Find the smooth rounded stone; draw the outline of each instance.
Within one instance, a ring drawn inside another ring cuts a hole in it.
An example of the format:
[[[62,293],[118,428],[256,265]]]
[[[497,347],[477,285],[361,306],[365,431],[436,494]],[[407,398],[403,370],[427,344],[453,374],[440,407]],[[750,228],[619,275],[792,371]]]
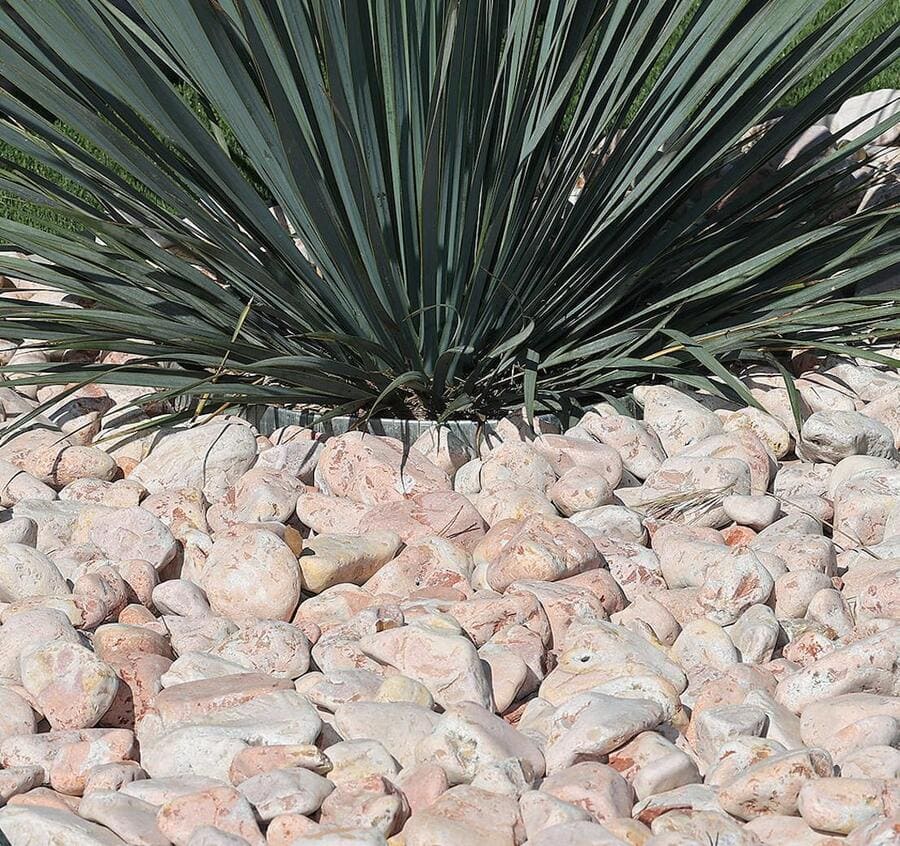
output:
[[[557,479],[557,474],[548,458],[528,443],[510,441],[502,443],[483,457],[479,473],[481,493],[488,493],[508,489],[532,489],[543,493],[547,491]]]
[[[295,512],[298,499],[305,487],[302,481],[285,471],[265,468],[257,465],[244,473],[218,502],[214,503],[207,514],[210,524],[216,517],[226,523],[286,523]]]
[[[63,595],[70,592],[67,583],[55,565],[46,555],[31,547],[16,543],[10,543],[0,546],[0,601],[11,602],[35,596],[46,596]]]
[[[303,675],[309,667],[309,641],[300,629],[292,624],[273,620],[262,620],[244,627],[221,642],[213,649],[211,654],[239,665],[249,671],[272,675],[278,678],[294,679]]]
[[[177,539],[184,541],[190,529],[206,532],[210,531],[206,516],[208,504],[203,492],[199,487],[186,487],[182,488],[168,488],[150,495],[141,502],[141,507],[150,512],[166,526]]]
[[[880,817],[896,815],[900,799],[900,783],[895,780],[834,778],[812,780],[804,784],[799,793],[798,806],[800,815],[809,826],[821,831],[845,834]]]
[[[362,536],[346,535],[320,535],[306,541],[303,555],[299,559],[304,587],[308,592],[317,593],[336,584],[349,583],[362,585],[395,556],[401,545],[400,536],[391,531],[375,531]]]
[[[557,824],[539,831],[535,836],[528,839],[527,846],[620,846],[624,841],[616,836],[605,827],[591,821],[574,821]]]
[[[394,531],[408,545],[435,536],[446,538],[467,551],[471,551],[484,535],[486,527],[481,515],[466,496],[450,491],[420,493],[400,501],[384,503],[370,508],[360,522],[359,531],[363,534],[378,531]]]
[[[569,517],[577,513],[595,509],[612,502],[613,490],[604,476],[589,467],[575,466],[564,473],[549,489],[547,493],[548,498],[564,516]]]
[[[751,491],[750,469],[744,460],[732,458],[688,457],[679,455],[668,459],[646,479],[641,488],[633,489],[635,494],[625,497],[625,490],[619,490],[618,495],[624,504],[642,512],[656,505],[667,506],[673,502],[677,505],[684,520],[698,526],[717,528],[730,522],[721,505],[722,500],[729,495],[749,495]]]
[[[891,738],[892,744],[878,745],[876,741],[880,732],[875,731],[871,737],[867,736],[859,737],[855,749],[846,753],[838,762],[841,777],[871,779],[900,779],[900,751],[896,747],[898,739],[896,730]],[[861,721],[853,726],[863,728],[868,721]]]
[[[269,531],[252,531],[235,539],[224,539],[215,541],[206,563],[202,585],[214,613],[236,621],[268,619],[289,621],[300,601],[301,576],[297,558],[285,542]]]
[[[774,580],[755,554],[737,547],[727,555],[711,565],[705,572],[703,584],[697,597],[699,605],[704,609],[706,617],[721,625],[728,625],[735,622],[745,610],[754,605],[763,604],[767,601],[774,587]]]
[[[556,486],[556,482],[545,494],[537,490],[521,488],[505,488],[489,493],[480,493],[468,495],[486,524],[490,526],[504,520],[521,520],[533,514],[557,515],[557,506],[547,497]]]
[[[879,716],[888,716],[900,720],[900,699],[892,696],[886,696],[869,693],[851,693],[811,702],[804,707],[800,717],[800,727],[802,738],[807,745],[827,748],[834,737],[847,727],[861,720]]]
[[[417,494],[452,490],[448,474],[417,451],[407,451],[400,440],[357,432],[349,432],[343,435],[329,439],[320,455],[315,474],[318,487],[323,493],[344,497],[363,504],[372,505],[402,500]]]
[[[508,619],[508,623],[522,623],[542,635],[542,640],[553,646],[561,646],[565,641],[568,629],[576,619],[583,623],[593,619],[606,620],[608,615],[600,599],[581,585],[556,582],[530,581],[515,581],[508,590],[505,599],[527,598],[533,601],[544,620]],[[472,604],[473,600],[469,600],[467,604]],[[458,620],[461,613],[455,615]],[[453,614],[453,607],[448,612]]]
[[[129,474],[129,478],[142,484],[151,494],[168,489],[200,488],[209,502],[216,502],[256,460],[257,450],[256,442],[252,429],[247,425],[230,420],[210,423],[185,429],[163,431],[156,436],[150,452]]]
[[[616,450],[620,455],[624,469],[639,479],[644,479],[653,472],[667,456],[658,436],[646,423],[618,413],[613,407],[607,404],[599,404],[591,407],[579,422],[578,426],[583,429],[592,437]]]
[[[328,746],[326,756],[331,765],[331,769],[328,774],[328,780],[339,786],[364,781],[372,777],[393,777],[402,769],[379,741],[374,739],[358,739],[338,742]]]
[[[783,744],[773,739],[747,735],[736,737],[725,743],[719,748],[716,759],[704,774],[704,783],[708,786],[718,788],[744,776],[749,767],[766,760],[789,752]]]
[[[199,617],[208,616],[212,614],[206,595],[200,587],[192,581],[184,579],[172,579],[161,583],[154,587],[151,595],[153,604],[161,615],[173,615],[187,617]]]
[[[750,495],[763,495],[768,491],[771,479],[776,469],[774,461],[762,442],[753,432],[746,430],[739,430],[735,432],[718,434],[705,439],[689,447],[681,454],[681,458],[698,457],[743,461],[747,465],[750,475]]]
[[[897,498],[900,493],[900,470],[896,469],[861,471],[844,482],[834,494],[834,536],[837,542],[847,548],[875,545],[886,539],[885,529],[896,510]]]
[[[573,587],[586,590],[598,599],[606,614],[611,615],[625,608],[628,603],[622,590],[611,573],[607,570],[596,567],[554,583],[566,588]],[[604,564],[601,559],[598,564]],[[555,589],[551,588],[551,592]]]
[[[230,787],[216,787],[200,792],[174,798],[162,805],[157,814],[157,824],[161,832],[176,846],[188,846],[194,831],[202,826],[210,825],[226,833],[242,837],[252,846],[265,846],[265,839],[260,830],[250,804],[238,791]]]
[[[259,818],[265,822],[283,813],[311,814],[319,810],[324,800],[333,790],[334,786],[331,781],[309,770],[301,768],[284,768],[264,772],[246,779],[239,785],[238,790],[253,808]]]
[[[654,591],[667,590],[667,586],[661,570],[658,556],[651,550],[632,542],[616,541],[598,544],[594,535],[595,544],[604,557],[610,573],[628,601],[633,602],[640,598],[650,596]]]
[[[291,836],[289,841],[275,840],[271,834],[271,825],[267,834],[271,841],[271,846],[386,846],[387,842],[384,837],[379,831],[340,827],[333,830],[329,829],[311,834],[301,835],[296,837]]]
[[[248,746],[245,740],[220,726],[190,725],[169,730],[156,737],[141,740],[141,763],[151,780],[176,778],[182,776],[198,776],[226,783],[234,758]]]
[[[609,754],[609,764],[630,783],[638,800],[679,787],[702,781],[694,760],[673,743],[654,731],[647,731],[638,734],[631,740]]]
[[[694,746],[695,752],[707,763],[715,761],[723,744],[738,736],[762,736],[766,725],[766,714],[759,707],[744,705],[725,705],[717,707],[712,707],[693,713],[692,726],[696,739]]]
[[[555,473],[561,477],[576,468],[592,471],[604,479],[611,491],[620,485],[623,472],[623,464],[621,456],[615,448],[591,439],[572,438],[562,435],[541,435],[532,442],[532,446],[549,461]]]
[[[900,628],[890,628],[830,652],[779,682],[775,696],[778,701],[796,713],[801,713],[805,706],[820,699],[849,693],[866,692],[896,696],[900,693],[900,680],[896,673],[897,656],[900,652]]]
[[[746,835],[739,823],[716,811],[674,809],[651,821],[651,827],[654,837],[649,841],[653,846],[657,846],[658,838],[670,835],[692,838],[694,843],[700,843],[704,840],[723,846],[758,846],[759,841],[752,835]]]
[[[458,846],[463,843],[469,846],[515,846],[521,842],[524,832],[515,797],[492,793],[466,785],[458,785],[440,795],[433,804],[412,816],[403,829],[404,846]]]
[[[451,588],[459,591],[467,598],[471,593],[470,579],[473,567],[471,555],[452,541],[438,537],[429,537],[408,545],[395,557],[383,565],[363,586],[372,594],[391,594],[404,597],[429,588]]]
[[[591,621],[585,626],[574,625],[570,628],[563,651],[559,654],[557,670],[575,675],[587,674],[606,668],[643,666],[649,670],[649,674],[659,675],[671,684],[680,692],[686,687],[687,682],[683,669],[667,657],[663,650],[626,628],[599,621]],[[626,669],[621,675],[633,674]]]
[[[680,665],[693,685],[716,677],[728,668],[739,662],[738,652],[728,635],[720,626],[711,620],[699,619],[686,624],[670,650],[670,657]]]
[[[726,632],[739,652],[742,663],[761,664],[771,660],[781,631],[774,611],[768,605],[756,604],[744,610],[732,627],[727,627]]]
[[[334,726],[342,738],[349,740],[376,737],[392,756],[403,767],[413,766],[416,762],[416,749],[419,742],[430,735],[440,719],[439,715],[424,707],[411,703],[359,702],[348,702],[336,708]]]
[[[5,619],[0,629],[0,677],[17,681],[21,679],[19,663],[20,655],[34,647],[56,642],[81,643],[80,637],[66,615],[60,611],[52,608],[36,608],[18,613]]]
[[[227,786],[223,781],[195,775],[182,775],[168,778],[146,778],[132,781],[123,785],[119,792],[125,795],[140,799],[158,807],[176,798],[202,792],[209,789]]]
[[[596,762],[586,762],[576,764],[551,775],[544,779],[539,789],[561,801],[570,803],[586,811],[594,821],[602,824],[606,819],[631,816],[633,801],[633,791],[628,782],[611,767]]]
[[[681,631],[681,626],[668,610],[661,603],[649,596],[638,596],[624,609],[611,615],[611,621],[618,625],[625,626],[638,633],[643,630],[642,626],[645,625],[649,627],[655,639],[665,647],[669,647],[673,645]]]
[[[368,506],[343,497],[330,496],[311,489],[305,489],[299,495],[296,506],[296,515],[300,522],[317,533],[358,534],[360,530],[360,523],[369,510]]]
[[[898,395],[896,389],[867,403],[860,408],[860,412],[890,429],[894,433],[895,445],[898,446],[898,433],[900,433],[900,402],[898,402]]]
[[[27,792],[44,784],[45,774],[43,768],[38,766],[8,767],[0,771],[0,804],[5,804],[13,797]]]
[[[11,844],[26,846],[93,846],[122,846],[126,843],[107,828],[90,821],[82,819],[70,811],[47,807],[18,805],[14,806],[10,805],[0,811],[0,829]]]
[[[450,710],[437,721],[431,735],[419,741],[416,750],[416,757],[419,763],[437,763],[446,773],[450,784],[470,782],[481,769],[507,759],[514,759],[520,763],[526,780],[532,783],[544,774],[544,757],[536,744],[490,712],[471,703],[466,703]]]
[[[448,426],[434,425],[425,430],[411,446],[427,459],[436,466],[452,477],[457,470],[473,458],[474,452],[468,444]]]
[[[501,592],[505,591],[513,582],[525,579],[541,581],[553,581],[577,574],[598,566],[600,559],[593,542],[579,529],[563,518],[540,515],[534,515],[521,521],[511,530],[507,541],[487,565],[486,580],[491,589]],[[483,542],[485,550],[490,542],[490,532]],[[473,555],[478,562],[478,547]]]
[[[477,647],[482,646],[499,630],[513,624],[521,624],[537,632],[545,643],[550,641],[550,625],[539,601],[531,592],[525,590],[511,591],[507,595],[480,593],[465,601],[447,603],[443,611],[454,619]]]
[[[140,559],[150,562],[157,570],[161,569],[173,559],[178,549],[177,542],[169,530],[158,518],[140,506],[121,509],[92,504],[83,508],[78,514],[76,522],[72,530],[71,541],[76,544],[91,544],[98,548],[104,557],[112,561]]]
[[[10,462],[0,459],[0,506],[7,507],[15,505],[19,500],[55,500],[57,496],[56,492],[48,485]]]
[[[643,406],[643,419],[658,436],[667,455],[671,457],[683,451],[691,445],[722,431],[722,424],[714,413],[686,394],[667,386],[649,385],[640,385],[634,391],[634,398]]]
[[[2,686],[0,690],[0,742],[8,737],[35,734],[37,723],[36,716],[29,702],[13,688]]]
[[[247,842],[245,838],[224,832],[213,826],[202,826],[193,830],[187,846],[246,846]]]
[[[94,653],[102,660],[114,665],[137,655],[157,655],[169,658],[173,657],[168,638],[146,626],[111,623],[99,627],[95,632],[92,641]]]
[[[20,544],[30,547],[35,547],[37,543],[38,531],[37,523],[32,518],[21,516],[13,516],[12,511],[7,511],[0,514],[0,545],[13,544]]]
[[[550,774],[562,771],[579,761],[602,756],[623,745],[640,733],[654,728],[662,722],[664,717],[663,709],[657,703],[644,699],[619,698],[599,693],[587,692],[571,698],[557,709],[551,720],[545,753],[547,770]]]
[[[349,669],[328,671],[327,674],[309,673],[296,680],[295,685],[296,690],[307,698],[318,708],[333,712],[341,705],[347,702],[372,701],[384,680],[381,676],[366,670]]]
[[[775,579],[774,585],[775,607],[775,615],[778,620],[795,619],[805,617],[810,601],[821,590],[830,588],[832,584],[830,577],[822,572],[810,569],[793,570]]]
[[[781,505],[774,497],[759,495],[744,496],[732,495],[723,500],[722,507],[728,517],[738,524],[756,529],[761,529],[771,524],[779,517],[781,510]]]
[[[85,796],[96,791],[119,791],[132,782],[147,778],[146,772],[135,761],[122,761],[93,766],[87,773],[85,780],[83,792]]]
[[[716,412],[721,421],[725,432],[733,432],[741,430],[749,430],[757,436],[775,459],[781,459],[788,455],[793,445],[791,434],[788,430],[777,418],[763,410],[748,406],[734,411],[723,410]]]
[[[360,612],[377,604],[377,600],[370,591],[354,585],[338,585],[317,595],[305,598],[298,608],[292,622],[303,630],[311,641],[315,640],[306,629],[317,630],[323,635],[339,629]]]
[[[234,662],[203,652],[186,652],[181,654],[161,676],[160,681],[163,688],[167,688],[186,683],[245,673],[248,668]]]
[[[327,830],[333,827],[347,828],[389,836],[399,832],[410,815],[409,807],[401,791],[388,779],[378,776],[373,776],[367,779],[339,786],[324,800],[319,816],[319,824]]]
[[[896,813],[885,819],[875,819],[856,828],[848,835],[845,841],[836,841],[850,846],[896,846],[898,835],[898,826],[900,826],[900,816]],[[833,838],[827,846],[831,846],[837,839]]]
[[[760,535],[750,543],[750,548],[755,552],[760,553],[764,552],[775,556],[781,560],[790,572],[806,569],[821,572],[828,576],[835,572],[836,564],[836,553],[834,545],[830,539],[819,535],[799,535],[760,539]]]
[[[117,508],[125,508],[139,505],[146,492],[142,485],[132,480],[126,479],[121,479],[115,482],[109,482],[97,479],[84,478],[76,480],[59,491],[59,499],[107,506]]]
[[[23,687],[34,700],[52,727],[56,729],[75,728],[89,728],[97,723],[112,703],[119,683],[114,670],[85,647],[69,642],[55,642],[31,648],[20,656],[20,670]]]
[[[526,836],[531,840],[540,832],[562,824],[581,821],[588,822],[592,819],[590,814],[583,808],[561,800],[548,793],[537,790],[529,790],[522,793],[519,799],[519,808]]]
[[[640,514],[621,505],[602,505],[598,507],[582,511],[569,517],[571,523],[593,538],[597,536],[610,540],[627,541],[642,544],[646,541],[647,533]]]
[[[526,678],[519,692],[522,697],[536,691],[546,672],[548,658],[545,647],[539,635],[521,625],[513,625],[505,628],[495,634],[489,643],[480,650],[483,659],[493,666],[490,655],[493,650],[502,650],[510,655],[515,655],[524,663],[526,670]]]
[[[804,422],[798,449],[806,460],[821,461],[834,464],[851,455],[867,455],[896,460],[897,454],[892,431],[879,422],[856,411],[817,411]]]
[[[135,749],[135,739],[132,731],[124,729],[114,729],[97,737],[66,745],[56,755],[49,770],[49,780],[52,788],[62,794],[81,795],[84,791],[90,771],[96,766],[120,763],[133,756]]]
[[[859,589],[856,604],[856,620],[861,621],[872,619],[900,619],[900,569],[875,574],[865,581],[863,586]],[[846,597],[846,590],[842,598],[845,602],[851,597]]]
[[[173,649],[176,655],[180,655],[190,652],[208,652],[211,648],[236,631],[237,627],[232,621],[220,616],[211,616],[187,618],[170,615],[166,615],[161,618],[169,634]]]
[[[887,458],[868,455],[853,455],[842,459],[834,466],[828,480],[828,484],[825,492],[828,499],[834,500],[836,493],[845,482],[860,473],[872,470],[889,470],[896,466],[895,462]]]
[[[475,457],[458,468],[453,478],[453,487],[455,492],[467,495],[473,495],[481,492],[481,469],[484,461],[479,457]]]
[[[275,430],[267,437],[271,446],[261,449],[256,466],[264,469],[285,471],[291,476],[299,479],[306,484],[313,484],[315,469],[325,443],[320,434],[310,429],[290,425]]]
[[[249,746],[240,751],[232,761],[229,774],[229,781],[236,786],[250,778],[272,770],[299,768],[309,770],[319,775],[326,775],[332,770],[332,763],[325,754],[314,745],[270,745],[268,746]]]
[[[632,817],[652,827],[655,820],[674,811],[686,811],[690,812],[711,811],[724,815],[713,789],[703,784],[690,784],[651,796],[635,804],[631,813]]]
[[[470,640],[448,630],[416,624],[378,632],[363,638],[359,643],[363,653],[381,664],[394,667],[401,673],[422,683],[431,693],[435,702],[445,708],[466,701],[471,701],[488,709],[492,707],[490,683],[475,646]]]
[[[156,822],[157,807],[147,802],[114,791],[95,791],[80,801],[78,813],[82,818],[105,826],[132,846],[170,846],[170,841],[159,829]]]
[[[785,622],[782,626],[789,640],[782,650],[782,657],[794,663],[800,667],[809,667],[825,655],[833,651],[836,647],[835,642],[819,627],[814,623],[805,620]]]
[[[832,588],[826,588],[817,592],[811,599],[807,609],[806,618],[820,624],[827,630],[841,637],[850,633],[854,625],[853,615],[847,602],[839,590]]]
[[[727,812],[743,820],[747,820],[766,814],[780,814],[793,815],[798,812],[798,797],[805,784],[811,780],[831,777],[833,770],[832,758],[822,749],[814,749],[790,751],[766,758],[752,765],[732,779],[719,787],[717,794],[720,803]]]

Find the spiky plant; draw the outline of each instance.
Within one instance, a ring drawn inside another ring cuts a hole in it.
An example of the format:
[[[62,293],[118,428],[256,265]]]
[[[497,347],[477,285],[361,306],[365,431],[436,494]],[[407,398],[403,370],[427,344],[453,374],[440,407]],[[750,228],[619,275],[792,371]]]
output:
[[[138,24],[108,0],[9,0],[0,7],[0,72],[15,88],[3,100],[0,137],[58,173],[57,180],[4,160],[0,188],[66,216],[78,231],[45,232],[4,219],[4,239],[45,262],[0,256],[0,271],[57,287],[93,304],[78,310],[0,298],[1,337],[38,340],[54,348],[111,351],[142,357],[125,365],[60,363],[17,375],[42,383],[118,382],[152,387],[218,404],[274,403],[441,418],[490,415],[524,401],[529,409],[598,400],[636,380],[659,377],[752,399],[732,373],[735,360],[774,356],[791,348],[863,349],[898,335],[900,309],[893,294],[854,297],[857,284],[898,262],[898,207],[835,214],[852,198],[858,150],[886,129],[884,123],[836,150],[820,139],[783,162],[794,140],[900,56],[900,26],[880,34],[788,111],[778,108],[785,95],[843,48],[885,4],[876,0],[848,0],[832,18],[813,26],[826,0],[132,0]],[[269,209],[279,206],[287,228]]]

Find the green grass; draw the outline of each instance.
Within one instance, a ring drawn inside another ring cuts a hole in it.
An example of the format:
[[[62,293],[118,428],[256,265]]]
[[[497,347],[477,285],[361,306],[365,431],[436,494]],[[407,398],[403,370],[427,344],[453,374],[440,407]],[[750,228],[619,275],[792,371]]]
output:
[[[890,26],[900,22],[900,0],[893,0],[880,14],[823,67],[802,85],[797,87],[786,99],[785,105],[793,105],[852,55],[859,46]],[[59,215],[0,192],[0,217],[6,217],[19,222],[44,228],[66,228],[70,225]],[[900,89],[900,61],[874,78],[859,92],[886,88]],[[39,165],[17,150],[0,141],[0,157],[34,168],[48,178],[55,179],[55,175],[47,168]],[[817,23],[825,19],[842,5],[842,0],[833,0],[818,17]],[[226,127],[222,129],[227,143],[232,140]],[[256,185],[260,191],[266,190],[260,185]],[[189,100],[193,95],[186,92]]]

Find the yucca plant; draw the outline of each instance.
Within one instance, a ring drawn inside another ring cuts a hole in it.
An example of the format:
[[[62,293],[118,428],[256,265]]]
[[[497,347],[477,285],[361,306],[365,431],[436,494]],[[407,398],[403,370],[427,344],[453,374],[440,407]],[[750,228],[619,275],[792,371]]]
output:
[[[529,410],[592,402],[654,376],[753,400],[733,374],[737,360],[768,359],[794,348],[848,349],[878,358],[877,345],[900,333],[897,295],[853,296],[858,284],[898,262],[900,208],[886,205],[837,215],[858,189],[859,149],[886,130],[885,122],[836,150],[820,139],[782,163],[794,140],[900,56],[900,25],[876,37],[789,110],[783,98],[846,46],[885,4],[876,0],[850,0],[821,24],[822,0],[132,0],[133,17],[108,0],[9,0],[0,6],[0,73],[14,88],[3,100],[0,137],[59,175],[52,179],[10,161],[0,162],[0,189],[63,214],[76,230],[43,231],[3,219],[4,239],[43,262],[2,255],[0,272],[66,290],[93,305],[73,310],[0,297],[1,335],[65,349],[113,351],[142,357],[125,365],[60,363],[17,375],[36,383],[120,382],[202,400],[206,407],[268,403],[435,418],[491,416],[524,402]]]

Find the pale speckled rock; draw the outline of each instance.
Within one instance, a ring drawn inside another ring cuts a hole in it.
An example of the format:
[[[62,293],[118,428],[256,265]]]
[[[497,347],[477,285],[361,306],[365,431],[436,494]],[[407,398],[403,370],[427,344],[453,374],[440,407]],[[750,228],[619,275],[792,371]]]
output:
[[[42,712],[54,728],[89,728],[97,723],[112,703],[119,684],[117,676],[110,666],[96,657],[90,650],[73,643],[57,642],[30,649],[20,657],[20,669],[23,686],[38,704]]]
[[[309,667],[309,641],[299,628],[288,623],[272,620],[264,620],[246,626],[214,647],[211,654],[239,665],[250,671],[272,675],[279,678],[294,679],[303,675]]]
[[[332,764],[322,751],[313,745],[271,745],[267,746],[248,746],[236,755],[230,767],[229,780],[235,786],[252,777],[272,770],[298,768],[309,770],[319,775],[326,775],[332,770]]]
[[[434,464],[452,477],[459,468],[473,458],[474,452],[470,446],[449,427],[436,425],[429,428],[418,437],[412,446]]]
[[[479,493],[467,495],[489,527],[504,520],[521,520],[533,514],[557,515],[557,508],[548,497],[556,488],[558,482],[549,488],[546,494],[538,490],[523,488],[505,488],[489,493]]]
[[[0,546],[0,601],[10,602],[35,596],[47,596],[69,594],[69,587],[57,568],[46,555],[33,548],[18,543],[11,543]]]
[[[446,708],[464,701],[472,701],[486,708],[491,708],[491,690],[486,671],[472,642],[450,630],[422,625],[409,625],[368,635],[361,642],[362,652],[380,663],[392,666],[404,674],[419,681],[428,688],[437,703]]]
[[[451,490],[451,484],[447,474],[417,451],[410,453],[399,440],[356,432],[350,432],[329,440],[319,457],[316,473],[317,484],[324,493],[348,498],[362,504],[373,505],[406,499],[417,494]]]
[[[259,468],[283,471],[307,484],[312,484],[316,467],[324,445],[321,435],[310,429],[291,425],[274,430],[267,440],[272,445],[260,450],[257,464]]]
[[[141,503],[141,507],[153,514],[180,540],[184,540],[188,535],[188,530],[193,529],[203,532],[209,531],[206,515],[208,508],[208,504],[201,488],[168,488],[146,497]]]
[[[516,798],[487,792],[467,785],[460,785],[445,792],[428,808],[412,817],[404,829],[405,846],[453,846],[464,843],[470,846],[515,846],[522,841],[522,825]]]
[[[488,711],[472,703],[467,703],[452,708],[439,718],[431,735],[417,743],[416,756],[420,763],[437,763],[444,769],[451,784],[470,782],[479,770],[489,765],[512,758],[520,762],[526,780],[532,783],[544,774],[544,757],[537,745]]]
[[[437,589],[449,589],[459,592],[464,598],[472,594],[470,581],[473,567],[471,555],[452,541],[438,537],[427,537],[422,540],[408,544],[396,557],[386,563],[366,581],[364,588],[373,594],[392,594],[403,597],[410,596],[420,590]]]
[[[540,435],[533,443],[533,447],[549,461],[557,476],[562,476],[576,468],[593,471],[605,480],[611,489],[618,487],[623,476],[623,464],[621,456],[616,449],[603,443],[560,435]]]
[[[724,431],[729,432],[744,429],[752,431],[763,443],[774,458],[779,459],[786,457],[792,448],[793,442],[790,432],[777,418],[766,412],[749,406],[733,412],[726,411],[718,412],[718,416],[722,419]]]
[[[635,399],[643,406],[643,419],[659,437],[663,447],[669,457],[676,455],[691,445],[708,437],[722,432],[722,424],[714,413],[686,394],[669,387],[655,386],[638,386],[634,392]]]
[[[633,803],[633,791],[628,782],[612,768],[596,762],[584,762],[569,767],[547,777],[540,786],[540,791],[547,793],[562,801],[570,803],[587,811],[595,822],[602,823],[611,818],[630,816]]]
[[[151,596],[153,604],[161,615],[174,615],[186,617],[197,617],[210,616],[212,612],[204,592],[199,586],[190,580],[182,579],[175,579],[161,582],[153,588]]]
[[[620,454],[624,469],[639,479],[644,479],[653,472],[667,456],[658,436],[643,422],[618,413],[609,404],[598,404],[590,408],[580,421],[578,425],[599,441],[612,447]]]
[[[151,494],[170,488],[200,488],[210,503],[221,498],[227,490],[255,462],[257,451],[255,438],[249,426],[231,421],[209,423],[188,429],[164,432],[156,436],[150,453],[129,473],[129,478],[141,483]]]
[[[338,707],[335,713],[335,726],[341,737],[348,739],[364,739],[374,736],[404,768],[416,765],[416,749],[420,741],[431,735],[440,717],[430,709],[411,703],[363,702],[349,702]]]
[[[804,423],[798,448],[805,458],[836,464],[842,459],[852,455],[868,455],[890,459],[897,459],[893,433],[884,425],[858,412],[852,411],[819,411],[810,416]]]
[[[287,768],[268,771],[242,781],[238,789],[250,804],[260,819],[265,822],[285,813],[311,814],[319,810],[324,800],[335,787],[329,780],[306,769],[300,768]]]
[[[557,475],[548,459],[529,444],[518,442],[504,442],[484,456],[479,470],[480,488],[481,492],[493,492],[514,488],[533,489],[545,493],[557,479]]]
[[[322,534],[307,541],[299,561],[304,587],[309,592],[318,593],[337,584],[348,583],[361,585],[377,573],[380,568],[395,556],[401,545],[400,536],[391,531],[371,531],[362,536]]]
[[[8,806],[0,811],[0,828],[11,843],[32,846],[54,846],[64,844],[68,846],[122,846],[126,843],[107,828],[90,821],[81,819],[70,811],[52,808],[32,806]]]
[[[112,791],[95,791],[81,801],[78,812],[81,817],[107,827],[129,844],[136,846],[169,846],[170,842],[159,829],[156,823],[157,807],[147,802]]]
[[[364,534],[372,531],[387,530],[395,532],[405,544],[411,544],[432,536],[445,537],[469,552],[485,534],[486,527],[481,515],[466,497],[452,492],[431,492],[412,495],[403,501],[386,503],[369,509],[360,522],[359,531]]]
[[[9,507],[23,499],[36,500],[55,500],[57,496],[55,491],[50,486],[8,461],[0,460],[0,506]]]
[[[698,595],[698,602],[708,618],[721,625],[734,624],[744,611],[754,605],[763,604],[767,601],[774,587],[774,580],[757,556],[753,552],[737,548],[708,568],[704,575],[703,584]]]
[[[293,552],[277,535],[260,529],[234,539],[222,539],[214,543],[205,564],[202,584],[214,613],[236,620],[250,620],[263,619],[290,620],[299,602],[301,582],[300,568]]]
[[[72,531],[71,541],[76,544],[91,544],[98,548],[106,558],[115,561],[133,559],[147,560],[157,569],[163,568],[176,554],[177,544],[172,534],[158,518],[139,506],[123,509],[114,509],[103,506],[89,506],[79,512],[76,523]]]
[[[336,785],[342,786],[381,777],[392,778],[402,769],[396,761],[379,741],[372,739],[358,739],[334,743],[327,748],[326,757],[331,766],[327,779]]]
[[[369,510],[369,505],[364,505],[347,498],[327,495],[309,488],[302,491],[297,499],[296,514],[301,523],[317,533],[342,534],[359,534],[361,521]]]
[[[565,517],[574,514],[598,508],[611,503],[613,492],[609,482],[601,475],[591,468],[576,466],[566,471],[551,487],[547,493],[549,499]]]
[[[157,824],[161,832],[176,846],[187,846],[194,831],[204,825],[210,825],[224,832],[240,836],[253,846],[264,846],[266,840],[260,831],[250,804],[238,791],[229,787],[220,787],[171,799],[160,808],[157,815]]]
[[[799,793],[798,806],[800,815],[810,827],[823,831],[847,834],[856,828],[884,816],[891,816],[897,814],[900,797],[900,782],[872,779],[828,778],[809,781],[803,785]]]

